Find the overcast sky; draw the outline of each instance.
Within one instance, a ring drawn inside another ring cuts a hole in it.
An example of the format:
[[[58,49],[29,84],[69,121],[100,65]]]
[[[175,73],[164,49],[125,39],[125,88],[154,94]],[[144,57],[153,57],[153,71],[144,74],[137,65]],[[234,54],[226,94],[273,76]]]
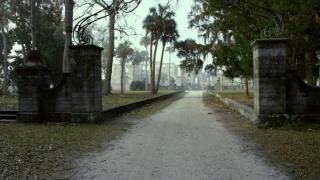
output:
[[[115,48],[120,43],[128,39],[133,43],[133,47],[144,51],[144,47],[139,44],[140,40],[145,34],[145,29],[142,28],[143,24],[142,25],[143,20],[149,13],[150,7],[157,7],[158,4],[164,5],[168,3],[168,0],[142,0],[139,6],[133,12],[129,13],[126,19],[130,26],[134,27],[135,31],[138,35],[125,36],[121,40],[119,33],[116,32],[116,37],[119,37],[115,41]],[[171,0],[170,6],[175,13],[175,19],[178,26],[178,30],[180,37],[178,40],[184,40],[188,38],[196,39],[197,43],[201,43],[202,40],[197,39],[197,31],[194,29],[188,29],[188,21],[187,16],[190,11],[192,5],[194,0],[179,0],[179,3],[175,0]],[[179,59],[174,52],[171,57],[171,62],[176,62],[174,63],[179,64],[182,59]],[[160,42],[159,44],[157,55],[157,61],[160,59],[162,46]],[[169,62],[169,55],[166,51],[164,57],[164,62]],[[102,26],[105,26],[106,20],[101,19],[97,23]],[[79,12],[81,12],[81,9],[76,9],[74,17],[76,17]],[[94,12],[98,11],[102,7],[96,6],[97,9]],[[75,20],[74,25],[77,23]],[[166,47],[171,45],[167,44]],[[119,63],[116,60],[115,63]],[[123,24],[122,22],[118,24]],[[122,20],[117,20],[120,21]]]
[[[143,0],[140,4],[134,11],[129,13],[125,19],[129,25],[133,27],[138,35],[134,35],[124,36],[120,40],[120,34],[116,31],[115,35],[117,38],[115,41],[115,48],[120,43],[127,39],[133,43],[133,47],[144,51],[144,47],[139,44],[140,40],[145,34],[145,29],[142,28],[143,24],[142,25],[143,20],[149,13],[150,7],[157,7],[158,4],[165,5],[168,3],[168,0]],[[170,6],[175,13],[175,19],[177,23],[178,27],[177,27],[180,37],[178,40],[184,40],[188,38],[195,39],[198,43],[202,43],[203,41],[197,38],[197,30],[193,29],[188,29],[188,20],[187,16],[190,11],[191,7],[194,3],[193,0],[180,0],[177,4],[177,0],[170,0]],[[171,62],[176,62],[174,63],[179,64],[182,59],[179,59],[174,52],[171,57]],[[96,23],[100,26],[107,27],[107,20],[101,19]],[[80,12],[84,12],[82,8],[75,8],[74,18],[79,17]],[[159,61],[161,54],[162,45],[159,43],[157,54],[157,61]],[[164,57],[164,62],[169,62],[169,56],[168,52],[165,52]],[[97,4],[92,12],[96,12],[102,8]],[[121,20],[122,19],[118,19],[118,23],[122,25]],[[74,21],[73,26],[78,22]],[[81,4],[80,1],[82,0],[79,0],[79,4]],[[171,45],[167,44],[166,47]],[[135,32],[131,32],[132,35]],[[95,40],[98,37],[94,37]],[[119,63],[116,60],[115,63]],[[130,0],[126,0],[127,2]]]
[[[185,1],[180,0],[178,4],[175,0],[171,0],[171,4],[169,5],[173,8],[171,9],[176,13],[174,18],[176,21],[178,26],[178,30],[180,37],[178,40],[184,40],[188,38],[196,39],[199,44],[201,40],[197,40],[197,31],[193,29],[189,29],[187,28],[188,24],[187,14],[190,12],[190,8],[194,1],[190,0],[183,0]],[[167,0],[142,0],[141,4],[139,6],[134,12],[141,20],[136,22],[135,28],[140,29],[138,32],[141,31],[145,34],[145,31],[142,27],[142,22],[145,17],[149,14],[149,8],[152,7],[156,7],[159,3],[163,5],[164,5],[169,1]],[[177,57],[176,58],[176,53],[173,53],[171,57],[171,61],[178,63],[182,60]],[[168,53],[165,52],[164,62],[168,62]],[[156,56],[160,58],[160,53],[162,52],[158,52]],[[136,37],[131,39],[136,39],[140,40],[141,37]],[[159,49],[163,48],[162,47],[161,45]],[[167,44],[168,47],[171,44]]]
[[[171,0],[170,5],[172,9],[176,14],[174,19],[176,20],[178,26],[178,30],[180,37],[178,40],[184,40],[188,38],[196,39],[197,43],[202,43],[202,40],[197,38],[197,31],[194,29],[188,29],[188,22],[187,15],[190,11],[191,7],[193,3],[193,0],[179,0],[179,3],[175,0]],[[124,38],[129,38],[130,41],[133,42],[133,48],[139,48],[140,50],[144,50],[144,47],[139,45],[140,40],[143,35],[145,35],[145,31],[142,27],[142,23],[144,18],[149,14],[149,7],[157,7],[158,3],[165,5],[169,0],[142,0],[142,1],[135,11],[128,15],[130,16],[129,21],[133,24],[131,24],[136,30],[137,34],[141,34],[141,36],[130,36]],[[171,57],[171,62],[175,62],[175,63],[179,64],[182,59],[179,59],[174,52]],[[157,59],[160,59],[161,52],[159,51],[162,49],[162,45],[159,43],[157,55]],[[76,18],[78,13],[82,10],[75,7],[74,18]],[[164,62],[168,62],[169,56],[166,51],[164,57]],[[103,24],[107,22],[102,19],[98,21],[98,24]],[[117,39],[115,42],[116,47],[122,40]],[[15,45],[15,49],[19,49],[22,47]],[[74,21],[73,23],[74,27],[77,22],[78,21]],[[99,8],[97,10],[101,9],[100,6],[95,6]],[[167,44],[167,48],[171,44]],[[92,11],[95,12],[95,10]]]

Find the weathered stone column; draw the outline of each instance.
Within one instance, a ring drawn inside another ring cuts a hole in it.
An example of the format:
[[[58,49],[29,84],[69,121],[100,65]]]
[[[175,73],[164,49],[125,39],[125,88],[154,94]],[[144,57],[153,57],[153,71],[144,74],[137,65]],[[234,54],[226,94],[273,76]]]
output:
[[[254,41],[251,45],[253,48],[254,70],[254,110],[258,116],[257,124],[260,124],[270,120],[275,117],[278,117],[286,113],[286,50],[286,43],[288,39],[280,38],[278,39],[261,39]]]
[[[173,77],[170,81],[170,86],[169,84],[170,90],[176,90],[175,87],[175,80]]]
[[[40,122],[40,118],[39,114],[42,110],[42,105],[40,99],[41,98],[40,91],[41,88],[50,88],[50,72],[51,70],[47,68],[42,65],[41,54],[37,51],[34,50],[29,52],[27,57],[28,59],[27,65],[16,68],[15,70],[18,74],[18,97],[19,111],[17,115],[17,122]]]
[[[101,69],[101,51],[104,49],[97,46],[91,45],[79,45],[77,46],[70,46],[71,52],[71,65],[72,87],[72,121],[77,122],[81,122],[94,121],[96,114],[102,111],[102,92]]]

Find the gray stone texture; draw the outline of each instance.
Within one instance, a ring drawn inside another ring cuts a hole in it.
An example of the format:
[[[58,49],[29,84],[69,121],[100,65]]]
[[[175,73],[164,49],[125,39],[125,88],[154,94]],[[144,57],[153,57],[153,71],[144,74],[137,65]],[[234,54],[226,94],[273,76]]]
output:
[[[261,39],[253,42],[251,45],[253,47],[254,69],[254,109],[257,114],[281,114],[286,112],[286,72],[285,67],[286,45],[287,39]]]
[[[39,92],[41,87],[42,88],[49,88],[50,84],[49,73],[50,73],[50,69],[42,67],[20,67],[15,70],[18,74],[18,94],[19,112],[38,112],[40,106],[39,101],[41,97]]]
[[[50,73],[50,69],[43,67],[31,66],[26,67],[19,67],[15,70],[18,74],[18,99],[19,111],[17,115],[17,121],[22,121],[27,120],[25,121],[31,122],[38,121],[39,117],[38,113],[41,109],[42,105],[40,101],[41,101],[40,88],[49,88],[50,84],[49,73]]]
[[[299,77],[296,70],[287,70],[287,113],[290,114],[320,114],[320,88],[308,85]]]
[[[71,73],[63,73],[62,78],[58,85],[52,88],[41,89],[41,93],[42,99],[41,97],[41,102],[43,105],[42,111],[40,111],[44,113],[55,112],[59,113],[62,112],[71,112],[72,107],[71,100],[72,96],[71,86],[72,88]]]
[[[101,56],[102,48],[92,45],[82,45],[80,46],[71,46],[71,72],[64,73],[60,82],[57,86],[50,88],[49,69],[42,66],[36,66],[37,63],[31,63],[31,65],[17,68],[18,76],[18,90],[19,112],[17,115],[17,122],[24,122],[64,121],[75,122],[79,122],[92,121],[97,113],[102,111]]]
[[[102,112],[102,102],[101,67],[101,54],[102,48],[95,46],[70,46],[71,51],[71,55],[72,91],[72,112],[82,113]]]

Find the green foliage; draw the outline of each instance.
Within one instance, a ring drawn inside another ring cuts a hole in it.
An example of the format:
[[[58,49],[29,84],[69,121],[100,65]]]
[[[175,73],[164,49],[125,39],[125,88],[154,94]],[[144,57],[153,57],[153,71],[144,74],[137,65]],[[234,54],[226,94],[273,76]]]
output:
[[[200,59],[200,56],[203,51],[202,50],[203,46],[200,46],[202,45],[196,43],[195,40],[191,39],[187,39],[183,41],[179,41],[174,44],[174,47],[177,51],[177,56],[180,58],[184,58],[184,60],[182,60],[179,66],[182,69],[190,75],[191,72],[195,72],[196,74],[202,69],[203,65],[203,60]]]
[[[119,135],[125,126],[121,125],[85,125],[69,123],[59,123],[37,124],[29,125],[17,123],[9,123],[0,125],[0,135],[1,147],[6,147],[1,149],[1,164],[3,168],[0,169],[2,179],[25,179],[25,177],[33,177],[30,179],[57,179],[60,173],[71,167],[71,161],[87,153],[98,149],[102,149],[104,143],[113,139]],[[22,171],[17,172],[16,168]]]
[[[148,55],[147,51],[144,50],[140,51],[137,49],[138,50],[134,50],[134,54],[132,60],[132,64],[133,66],[137,66],[141,63],[147,61],[148,61]]]
[[[23,65],[23,61],[22,57],[21,57],[17,55],[13,56],[10,57],[14,60],[13,61],[9,63],[9,77],[8,77],[10,81],[9,80],[9,85],[15,84],[16,85],[18,84],[17,79],[18,81],[17,76],[17,72],[13,70],[15,69],[21,65],[22,63]],[[19,51],[15,52],[18,53],[19,53]]]
[[[144,90],[145,88],[145,84],[143,82],[139,81],[132,81],[130,85],[130,90],[135,91],[140,90]]]
[[[231,79],[238,77],[252,77],[253,73],[253,62],[252,51],[250,46],[248,42],[244,39],[239,39],[238,43],[229,45],[227,44],[221,44],[211,51],[212,57],[212,64],[206,66],[205,70],[210,73],[216,75],[217,69],[222,69],[224,66],[223,75]]]
[[[164,5],[158,4],[158,8],[152,6],[149,10],[149,14],[143,21],[143,27],[146,31],[146,35],[150,33],[150,42],[151,40],[150,47],[150,63],[153,63],[151,70],[151,93],[156,94],[158,90],[159,86],[164,51],[166,44],[175,42],[179,35],[176,28],[177,24],[173,18],[175,16],[175,12],[170,8],[169,4]],[[159,75],[160,75],[157,80],[157,87],[155,87],[155,64],[158,44],[160,39],[162,43],[162,50],[160,62]],[[152,46],[154,43],[154,50],[152,50]]]
[[[42,59],[45,65],[53,70],[50,77],[52,83],[55,85],[60,81],[62,73],[62,66],[64,47],[64,42],[65,40],[62,25],[63,27],[62,14],[61,8],[56,2],[46,1],[37,1],[36,15],[35,19],[36,23],[37,41],[37,50],[39,50],[42,56]],[[23,51],[17,51],[17,56],[13,57],[15,62],[10,63],[10,70],[13,71],[15,67],[23,65],[23,58],[26,57],[26,53],[31,50],[31,38],[30,31],[31,33],[30,22],[30,7],[28,3],[24,1],[15,1],[16,5],[15,10],[16,14],[13,15],[12,21],[16,26],[10,29],[8,33],[10,42],[17,42],[20,48],[23,48]],[[15,78],[15,72],[9,72],[11,80]]]
[[[151,40],[150,37],[146,35],[147,36],[143,36],[140,41],[140,45],[144,46],[146,49],[147,51],[147,47],[151,44],[150,43]]]
[[[120,43],[116,50],[116,53],[119,58],[123,58],[126,60],[124,61],[128,61],[132,60],[134,53],[134,49],[130,46],[132,46],[132,43],[128,41],[124,41],[123,43]]]
[[[168,80],[168,74],[167,73],[163,73],[162,71],[161,76],[161,80],[164,82]]]
[[[205,34],[207,41],[209,38],[211,44],[219,45],[219,41],[232,47],[237,52],[240,68],[234,69],[235,66],[229,67],[228,63],[220,63],[214,59],[212,65],[207,66],[208,72],[215,73],[217,67],[224,66],[228,69],[225,75],[229,76],[231,74],[235,75],[238,73],[243,76],[247,76],[251,74],[252,70],[252,48],[248,45],[256,39],[260,38],[261,31],[265,29],[269,24],[269,19],[250,12],[250,10],[260,14],[269,16],[274,19],[274,15],[262,8],[258,8],[254,6],[249,6],[248,4],[239,2],[238,6],[248,10],[244,11],[234,6],[221,6],[220,0],[196,0],[203,3],[203,7],[198,7],[200,13],[195,15],[195,13],[190,13],[189,17],[190,19],[189,23],[190,27],[198,28],[200,34]],[[314,70],[317,57],[316,52],[320,50],[320,46],[319,42],[320,36],[320,15],[319,11],[320,5],[317,0],[304,1],[300,0],[251,0],[252,3],[263,7],[271,9],[278,13],[283,18],[284,26],[283,37],[288,37],[289,39],[287,46],[287,67],[292,68],[297,68],[303,77],[307,76],[306,72],[311,70],[304,69],[310,65]],[[212,49],[213,55],[216,55],[220,47]],[[318,76],[318,72],[314,71],[312,76]],[[305,57],[308,52],[310,57]],[[228,58],[231,59],[230,55]]]

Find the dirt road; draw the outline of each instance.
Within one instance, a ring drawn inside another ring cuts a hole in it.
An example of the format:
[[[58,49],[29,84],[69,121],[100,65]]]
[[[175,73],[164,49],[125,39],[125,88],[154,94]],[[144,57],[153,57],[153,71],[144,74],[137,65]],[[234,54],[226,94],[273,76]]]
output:
[[[189,93],[183,98],[157,113],[142,120],[136,121],[134,125],[119,139],[112,142],[112,146],[101,153],[80,159],[75,162],[76,168],[66,176],[70,179],[128,180],[198,180],[203,179],[208,180],[219,179],[217,180],[234,179],[256,180],[290,179],[284,173],[265,163],[261,157],[255,155],[254,151],[247,147],[248,143],[243,143],[241,139],[227,130],[221,123],[217,121],[211,109],[205,106],[202,102],[202,92],[194,91]]]

